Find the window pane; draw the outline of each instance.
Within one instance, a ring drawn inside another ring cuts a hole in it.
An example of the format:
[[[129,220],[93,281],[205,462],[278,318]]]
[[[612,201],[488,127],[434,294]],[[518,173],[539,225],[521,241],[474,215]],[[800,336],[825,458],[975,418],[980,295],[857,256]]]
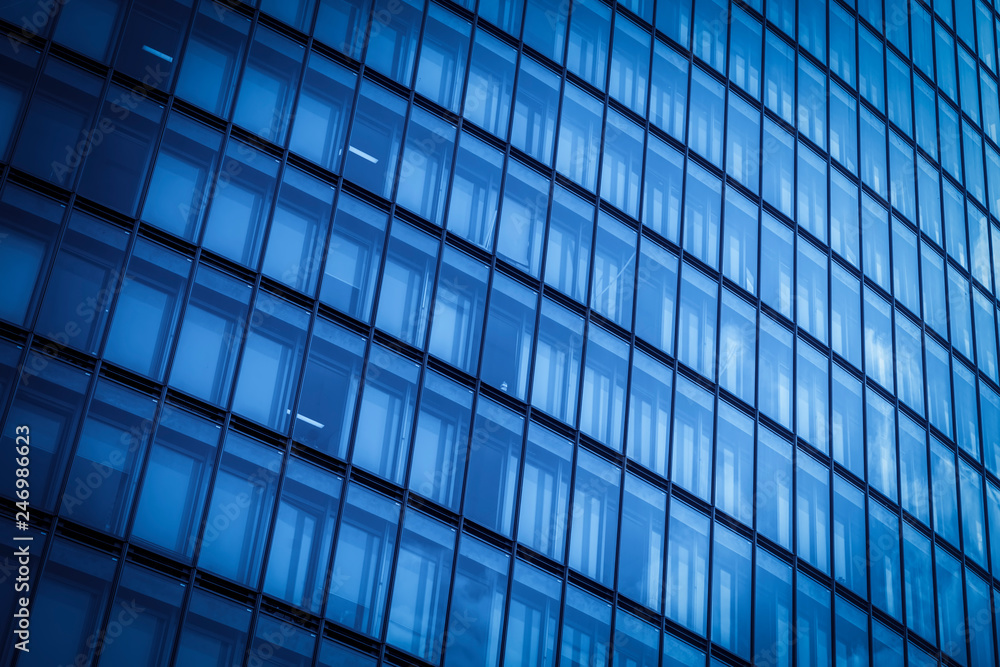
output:
[[[205,265],[199,265],[193,289],[180,326],[178,342],[170,373],[170,384],[193,395],[219,405],[227,405],[245,323],[252,286]]]
[[[313,52],[309,58],[296,108],[289,147],[293,151],[335,172],[339,172],[343,153],[347,127],[357,77],[353,72]]]
[[[755,643],[756,651],[754,659],[757,664],[767,664],[776,667],[791,667],[792,661],[793,596],[792,581],[792,567],[758,546],[756,552],[755,601],[754,617],[756,621],[755,626]]]
[[[591,308],[625,328],[629,328],[632,317],[632,309],[634,294],[634,278],[637,235],[634,229],[601,212],[598,217],[591,294]]]
[[[531,401],[534,406],[571,425],[576,423],[577,407],[583,345],[584,318],[545,298],[542,303],[542,309],[537,339]],[[585,404],[584,409],[592,409],[592,404]]]
[[[418,348],[424,347],[431,305],[432,292],[435,276],[439,243],[438,239],[422,232],[412,226],[401,221],[395,221],[391,229],[381,283],[376,320],[376,327]]]
[[[515,49],[484,31],[477,31],[473,46],[468,85],[465,99],[464,116],[484,129],[502,139],[506,139],[510,120],[511,103],[516,67],[517,53]],[[479,13],[489,19],[486,3],[490,0],[484,0]],[[521,18],[518,11],[518,23]],[[506,4],[513,5],[513,1]]]
[[[792,319],[793,299],[794,251],[793,252],[794,235],[791,230],[767,212],[763,216],[761,235],[760,288],[760,298],[787,318]]]
[[[796,285],[797,316],[799,325],[823,343],[827,342],[827,270],[828,260],[824,252],[799,237],[798,243]]]
[[[364,322],[370,322],[372,303],[379,272],[379,266],[385,241],[386,214],[350,196],[342,195],[338,203],[320,294],[321,300],[347,314]]]
[[[314,634],[304,629],[290,624],[284,619],[262,614],[258,616],[255,635],[250,650],[251,661],[256,656],[268,655],[277,664],[290,667],[311,667],[315,641]],[[282,637],[282,642],[274,642],[274,637]]]
[[[381,636],[387,589],[400,513],[400,503],[353,484],[347,494],[337,539],[326,612],[326,617],[368,635]]]
[[[666,562],[666,616],[700,635],[706,634],[706,625],[708,581],[709,519],[682,502],[673,500],[670,507],[669,544]]]
[[[574,586],[568,586],[563,620],[560,665],[586,665],[596,667],[607,667],[610,650],[609,644],[611,632],[611,605],[604,601]]]
[[[142,219],[189,241],[196,241],[199,236],[205,208],[221,185],[211,180],[215,173],[222,137],[220,133],[176,112],[171,112],[160,143],[141,215]],[[235,175],[230,172],[240,165],[227,159],[224,179]]]
[[[261,249],[263,232],[276,188],[276,177],[279,166],[278,160],[259,151],[246,144],[231,139],[220,168],[220,182],[225,182],[227,186],[215,188],[206,219],[202,243],[205,247],[235,261],[253,268],[257,267]]]
[[[233,401],[233,410],[281,432],[288,431],[290,413],[303,357],[309,318],[305,310],[263,292],[259,292],[245,344]]]
[[[572,523],[570,537],[570,553],[569,564],[573,568],[609,587],[613,585],[619,511],[620,485],[621,472],[619,468],[585,450],[578,450],[577,467],[574,486]]]
[[[121,535],[127,520],[136,484],[136,473],[144,455],[157,402],[150,397],[102,379],[98,384],[89,406],[88,414],[79,437],[62,500],[60,514],[81,523],[114,535]]]
[[[470,134],[463,132],[460,137],[453,178],[448,214],[447,228],[467,240],[491,251],[497,222],[498,205],[503,162],[503,154]]]
[[[482,380],[522,400],[526,397],[528,373],[535,325],[536,293],[523,285],[501,274],[495,274],[483,346],[482,365],[480,376]]]
[[[106,358],[125,367],[158,380],[162,377],[165,356],[172,343],[175,325],[191,266],[190,259],[144,239],[139,239],[134,247],[123,286],[117,302],[105,351]]]
[[[722,165],[723,135],[723,125],[725,112],[724,89],[723,85],[698,68],[692,71],[691,85],[691,99],[689,119],[688,142],[691,148],[720,169]]]
[[[714,533],[713,566],[713,600],[712,641],[740,656],[750,657],[750,625],[746,621],[751,618],[750,593],[752,574],[751,562],[752,550],[750,542],[724,526],[717,524]]]
[[[227,117],[236,78],[234,74],[241,63],[250,27],[250,20],[225,6],[219,6],[209,2],[201,2],[184,53],[175,93],[216,115]]]
[[[650,108],[649,119],[652,124],[662,129],[671,136],[681,141],[684,139],[688,73],[689,67],[688,60],[659,40],[654,40],[651,79]],[[665,4],[660,2],[659,15],[679,7],[678,3],[670,2]],[[676,27],[671,24],[670,29]]]
[[[393,3],[388,0],[376,0],[372,17],[382,17],[377,24],[382,28],[377,31],[373,30],[369,31],[366,65],[371,67],[407,87],[411,84],[417,42],[424,5],[424,0],[403,0]]]
[[[235,432],[230,432],[227,437],[208,508],[205,528],[200,543],[198,566],[245,585],[256,585],[263,557],[267,530],[274,506],[282,455],[279,451]],[[233,513],[234,506],[241,511]]]
[[[411,113],[401,165],[396,196],[397,203],[436,224],[442,225],[445,201],[454,148],[456,130],[454,126],[419,108],[415,108]]]
[[[681,375],[676,381],[676,394],[674,415],[671,477],[673,481],[706,501],[710,499],[712,464],[711,458],[712,452],[714,413],[713,396]]]
[[[536,277],[539,275],[550,184],[547,179],[519,162],[510,162],[507,168],[497,250],[497,256]]]
[[[406,459],[408,454],[418,389],[419,365],[380,346],[376,346],[370,354],[353,449],[353,463],[397,484],[403,483],[406,470]]]
[[[804,575],[799,575],[797,581],[796,610],[797,614],[795,632],[800,639],[796,644],[797,664],[806,664],[818,667],[827,667],[832,664],[831,653],[831,608],[830,591],[823,585]]]
[[[572,194],[560,185],[556,185],[549,224],[544,275],[546,284],[556,288],[580,303],[586,303],[591,249],[593,241],[593,206]]]
[[[3,92],[4,101],[0,103],[0,160],[6,160],[18,122],[28,102],[28,91],[33,82],[39,58],[39,52],[33,49],[21,51],[19,42],[9,40],[6,45],[0,47],[0,60],[3,64],[3,75],[0,75],[0,88]]]
[[[754,424],[750,417],[722,400],[719,405],[717,429],[715,461],[715,504],[718,509],[725,512],[750,527],[753,521],[754,493],[753,481],[754,437]]]
[[[139,97],[136,93],[113,85],[108,93],[102,113],[102,119],[92,137],[79,187],[80,193],[100,203],[130,216],[134,215],[144,178],[151,162],[153,149],[163,115],[163,107]],[[112,117],[116,119],[109,130],[104,128],[103,121]]]
[[[762,316],[760,322],[758,361],[759,374],[758,381],[758,404],[761,412],[770,417],[786,428],[792,429],[793,362],[793,334],[768,316]]]
[[[109,46],[113,49],[112,34],[119,30],[125,3],[114,0],[92,0],[83,2],[66,3],[59,12],[59,19],[52,39],[97,61],[107,65]],[[53,7],[44,9],[37,5],[34,9],[45,11],[36,15],[25,13],[23,26],[33,26],[37,20],[36,16],[45,16],[45,23],[51,23],[57,9]]]
[[[786,549],[791,550],[792,492],[792,446],[786,441],[767,429],[758,429],[757,474],[757,530]],[[768,489],[766,494],[760,493],[761,489]]]
[[[833,559],[835,579],[862,597],[867,597],[868,588],[865,519],[865,493],[836,473],[834,479],[833,524]],[[878,543],[873,543],[873,553],[877,554],[883,547]],[[880,574],[873,571],[873,577]]]
[[[604,127],[605,137],[602,164],[602,177],[601,196],[619,209],[634,218],[638,217],[642,167],[643,130],[616,111],[609,109]]]
[[[619,549],[622,554],[629,554],[630,564],[628,568],[621,569],[619,575],[618,592],[656,611],[660,610],[661,587],[664,550],[664,534],[666,518],[666,495],[663,491],[632,475],[627,473],[623,499],[621,538]]]
[[[338,511],[343,479],[339,476],[294,457],[287,465],[270,546],[267,570],[264,581],[264,592],[313,613],[320,613],[323,601],[323,593],[331,549],[334,527]]]
[[[644,183],[642,223],[674,243],[680,243],[680,223],[684,157],[676,150],[650,133],[646,156],[646,179]]]
[[[625,19],[623,15],[617,14],[615,25],[609,84],[609,94],[621,102],[641,116],[645,116],[646,97],[649,75],[651,36],[637,25]],[[720,70],[724,69],[725,49],[725,34],[715,43],[715,67]]]
[[[178,663],[200,667],[213,667],[237,662],[244,653],[252,611],[244,606],[200,589],[195,589],[191,597],[180,638],[176,658]]]
[[[109,618],[99,653],[102,664],[111,666],[146,665],[165,664],[169,662],[173,643],[164,640],[175,636],[177,632],[185,590],[181,581],[166,577],[132,563],[127,563],[123,572]],[[111,641],[117,627],[115,623],[120,623],[120,636]],[[128,619],[135,621],[127,624],[119,619]],[[136,617],[137,609],[142,611]]]
[[[442,106],[453,112],[458,112],[462,97],[462,83],[468,58],[471,27],[468,22],[445,10],[432,2],[428,10],[415,86],[415,90]]]
[[[445,246],[431,320],[429,352],[467,372],[475,373],[482,339],[488,279],[488,267],[449,246]]]
[[[559,77],[554,73],[530,58],[522,58],[520,68],[510,141],[512,145],[522,150],[544,164],[551,165],[559,98]],[[547,20],[544,25],[552,25]]]
[[[718,285],[710,278],[686,264],[681,276],[682,285],[681,290],[678,330],[678,359],[704,376],[711,378],[715,378],[715,344]]]
[[[721,181],[694,162],[689,160],[687,173],[683,228],[684,226],[684,248],[714,269],[718,268],[721,203]]]
[[[518,541],[561,563],[564,557],[565,533],[568,517],[569,487],[572,471],[573,444],[552,432],[536,424],[529,425],[522,482],[518,527]]]
[[[402,145],[406,101],[372,82],[366,80],[362,82],[360,95],[358,99],[344,167],[344,177],[383,197],[390,197],[396,174],[396,164]]]
[[[929,486],[926,432],[909,418],[899,417],[899,438],[901,493],[901,506],[926,525],[930,526]]]
[[[896,443],[894,415],[895,411],[892,405],[871,390],[866,395],[866,425],[868,456],[868,480],[871,485],[895,502],[897,498],[896,487]]]
[[[447,602],[455,548],[456,530],[411,510],[404,521],[396,567],[386,638],[387,643],[435,663],[440,661]]]
[[[80,212],[74,212],[70,219],[51,273],[35,327],[61,343],[91,354],[96,353],[103,339],[107,323],[107,311],[118,289],[129,236],[128,232]],[[9,231],[4,244],[12,241]]]
[[[247,62],[243,72],[234,114],[234,121],[251,132],[280,145],[284,144],[291,105],[295,95],[304,48],[268,29],[262,27],[257,29]]]
[[[720,324],[719,382],[721,387],[731,392],[748,404],[754,404],[754,397],[756,373],[756,347],[757,333],[756,326],[757,318],[756,309],[751,305],[725,288],[723,293]]]
[[[367,37],[371,4],[371,0],[319,0],[319,5],[314,34],[315,38],[322,41],[352,58],[359,60]]]
[[[459,510],[462,493],[462,486],[466,465],[473,395],[471,390],[451,381],[436,373],[429,371],[425,374],[419,414],[417,418],[409,480],[410,489],[450,509]]]
[[[559,579],[521,561],[516,561],[507,625],[505,647],[505,662],[530,667],[554,667],[557,647],[562,586]]]
[[[829,471],[826,466],[799,450],[796,458],[797,466],[796,484],[797,556],[827,574],[830,568],[829,559],[830,510]]]
[[[865,468],[862,383],[838,364],[833,364],[833,391],[831,403],[833,414],[832,432],[833,436],[833,458],[860,479],[864,479]]]
[[[629,458],[662,476],[666,478],[672,397],[673,372],[662,363],[638,349],[634,351],[629,404],[628,441],[626,452]]]
[[[573,5],[569,20],[569,40],[567,58],[567,69],[599,89],[604,89],[610,37],[611,12],[605,4],[594,0],[581,0]]]
[[[480,541],[463,534],[460,545],[449,617],[449,636],[444,643],[446,666],[482,665],[486,667],[496,667],[499,659],[500,641],[510,565],[510,556]]]
[[[796,376],[796,430],[799,436],[825,454],[829,453],[828,432],[828,371],[829,363],[825,353],[821,353],[800,338],[797,345]]]
[[[186,560],[190,559],[196,545],[196,534],[201,524],[209,482],[215,465],[216,453],[221,433],[219,425],[183,411],[168,404],[161,416],[155,439],[150,449],[132,528],[132,538],[155,545]],[[229,520],[224,517],[213,518],[221,524]]]
[[[524,429],[524,417],[484,397],[479,397],[474,427],[471,436],[467,480],[463,513],[466,518],[477,522],[505,536],[511,537]]]

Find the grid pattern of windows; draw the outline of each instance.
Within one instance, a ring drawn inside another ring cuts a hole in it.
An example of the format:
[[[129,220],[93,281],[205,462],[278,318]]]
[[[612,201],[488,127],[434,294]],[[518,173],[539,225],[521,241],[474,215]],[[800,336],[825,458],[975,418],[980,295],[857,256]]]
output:
[[[984,667],[1000,663],[1000,5],[983,0],[745,0],[258,0],[241,4],[206,0],[0,3],[0,193],[0,444],[13,452],[16,424],[31,427],[32,652],[0,647],[3,664],[196,665],[695,665]],[[5,543],[13,544],[14,458],[0,459]],[[0,604],[10,637],[15,591],[4,584]]]

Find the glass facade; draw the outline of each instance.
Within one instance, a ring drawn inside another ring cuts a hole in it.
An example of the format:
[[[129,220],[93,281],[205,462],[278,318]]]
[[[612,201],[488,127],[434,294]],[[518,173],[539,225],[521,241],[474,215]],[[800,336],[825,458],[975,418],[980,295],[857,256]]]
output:
[[[728,667],[990,667],[1000,662],[1000,0],[306,0],[48,0],[0,3],[0,515],[6,555],[0,558],[0,663],[16,665],[134,665]],[[30,602],[30,653],[17,644],[21,596]],[[17,546],[29,544],[30,589],[19,588]],[[24,425],[31,432],[26,464],[19,450]]]

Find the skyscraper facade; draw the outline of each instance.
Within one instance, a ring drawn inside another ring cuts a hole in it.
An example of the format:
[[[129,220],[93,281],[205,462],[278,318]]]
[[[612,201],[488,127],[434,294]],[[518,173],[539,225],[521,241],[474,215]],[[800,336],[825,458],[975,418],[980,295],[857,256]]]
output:
[[[1000,663],[1000,371],[997,324],[1000,283],[1000,1],[924,0],[386,0],[0,0],[0,537],[0,662],[18,667],[150,665],[718,667],[994,667]]]

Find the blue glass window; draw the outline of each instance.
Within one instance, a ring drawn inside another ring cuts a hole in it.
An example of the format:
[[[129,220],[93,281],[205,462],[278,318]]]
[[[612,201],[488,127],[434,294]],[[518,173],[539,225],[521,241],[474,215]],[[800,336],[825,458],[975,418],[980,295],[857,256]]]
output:
[[[293,427],[293,436],[296,440],[325,453],[344,459],[346,455],[361,378],[361,372],[365,342],[363,338],[323,319],[317,319],[314,325],[308,358],[305,367],[302,390]]]
[[[757,530],[762,534],[786,549],[791,550],[792,528],[792,484],[793,480],[792,445],[768,429],[758,427],[757,468]]]
[[[456,535],[455,529],[414,511],[409,511],[404,521],[396,566],[386,637],[386,642],[434,663],[440,662],[450,583],[450,576],[453,565]]]
[[[657,0],[656,27],[665,32],[667,36],[685,48],[689,48],[691,26],[692,0]]]
[[[832,158],[837,161],[853,174],[857,174],[858,138],[857,101],[855,97],[836,84],[831,84],[830,93],[830,153]]]
[[[722,264],[722,273],[738,285],[752,294],[756,292],[757,282],[758,222],[758,205],[742,196],[731,188],[727,188],[725,200],[725,222],[723,231]]]
[[[79,437],[61,504],[60,515],[110,534],[121,535],[127,519],[136,485],[136,473],[145,452],[156,404],[154,399],[103,379],[97,386]]]
[[[623,492],[622,523],[619,550],[628,556],[632,565],[619,573],[618,592],[652,609],[659,612],[660,606],[664,542],[664,533],[666,526],[666,493],[633,475],[627,473]]]
[[[569,489],[573,469],[572,460],[575,445],[547,429],[532,422],[528,429],[518,520],[518,541],[561,563],[564,557],[566,527],[569,519]]]
[[[234,174],[227,172],[224,181],[212,181],[223,137],[220,133],[176,112],[171,112],[157,152],[150,182],[141,214],[142,219],[189,241],[195,241],[200,231],[204,211],[217,189],[228,187],[228,179]],[[227,160],[226,165],[232,170],[238,163]]]
[[[832,413],[832,450],[834,459],[858,477],[863,480],[865,467],[862,386],[861,382],[838,364],[833,364]]]
[[[742,522],[748,526],[752,525],[754,501],[753,471],[754,443],[754,424],[751,418],[725,401],[719,401],[715,461],[715,504],[717,508]]]
[[[435,3],[431,3],[428,10],[415,85],[416,91],[453,112],[458,112],[462,97],[462,83],[468,58],[471,27],[468,22],[445,10]]]
[[[831,655],[831,606],[830,591],[826,586],[805,575],[798,575],[797,579],[796,592],[796,614],[795,633],[799,639],[794,646],[798,664],[805,664],[819,666],[828,666],[832,664]]]
[[[251,294],[251,285],[227,275],[206,265],[200,265],[197,271],[195,282],[180,328],[169,380],[170,384],[193,395],[219,405],[227,405]]]
[[[216,667],[221,662],[230,661],[237,662],[244,653],[252,611],[245,606],[197,588],[192,594],[181,632],[176,658],[178,662],[195,667]]]
[[[855,57],[855,37],[856,25],[854,17],[850,14],[836,2],[830,2],[830,65],[832,72],[836,74],[849,85],[854,85]]]
[[[46,64],[34,91],[11,162],[15,166],[45,180],[70,189],[75,181],[76,171],[92,146],[87,138],[97,112],[98,101],[103,84],[97,77],[57,59],[50,59]],[[111,119],[105,118],[105,127],[96,129],[102,136],[109,132],[108,124],[114,125]]]
[[[769,316],[761,316],[760,327],[758,357],[758,404],[761,412],[788,429],[792,429],[793,391],[793,373],[794,357],[793,350],[794,334]]]
[[[716,166],[722,168],[725,107],[725,90],[723,85],[699,68],[695,68],[692,72],[690,87],[690,111],[688,119],[688,142],[692,150],[700,154]]]
[[[591,248],[593,244],[593,206],[576,196],[560,185],[555,185],[548,231],[544,277],[546,284],[563,292],[578,302],[585,303],[587,294]]]
[[[19,42],[9,41],[0,47],[0,61],[4,73],[0,77],[0,89],[3,93],[3,100],[0,104],[0,160],[5,160],[21,115],[27,105],[28,97],[27,92],[33,81],[39,58],[39,51],[32,49],[21,50]]]
[[[452,232],[481,247],[491,250],[495,233],[504,157],[502,153],[470,134],[463,132],[460,137],[455,164],[448,210],[447,227]]]
[[[419,108],[413,108],[406,134],[406,143],[403,151],[396,195],[397,203],[438,225],[442,224],[454,149],[456,129],[453,125]]]
[[[915,314],[920,314],[920,300],[919,289],[917,235],[897,217],[893,216],[892,221],[892,246],[893,290],[899,302]]]
[[[220,166],[218,179],[212,191],[202,241],[205,247],[239,263],[256,268],[261,250],[263,233],[277,184],[278,160],[242,142],[231,140],[228,144],[225,157]]]
[[[604,105],[596,98],[584,92],[582,88],[568,82],[563,95],[563,104],[561,118],[559,125],[559,142],[556,152],[556,169],[592,192],[597,189],[597,165],[601,155],[600,150]],[[617,158],[627,160],[631,156],[626,154]],[[622,166],[628,166],[623,160]]]
[[[706,377],[715,378],[718,285],[714,280],[689,265],[685,265],[681,275],[680,301],[678,319],[678,359]]]
[[[796,457],[796,525],[797,545],[796,552],[799,558],[811,564],[824,573],[828,573],[830,569],[830,508],[829,469],[823,464],[805,453],[800,448]]]
[[[497,245],[497,256],[537,277],[540,271],[546,213],[548,208],[550,185],[546,178],[519,162],[508,162],[500,221],[499,237]]]
[[[798,324],[824,344],[827,340],[827,312],[828,300],[827,296],[828,260],[824,252],[799,237],[797,244],[796,301]]]
[[[963,364],[956,362],[953,367],[954,372],[953,381],[955,395],[956,419],[956,429],[955,438],[959,446],[977,461],[980,460],[979,412],[976,393],[976,375]],[[942,365],[947,369],[947,360]]]
[[[353,451],[352,463],[400,485],[404,480],[418,389],[419,366],[411,361],[381,347],[375,347],[372,351],[368,364]]]
[[[574,425],[576,421],[582,352],[584,337],[584,318],[548,299],[543,299],[536,346],[531,401],[535,407],[570,425]],[[583,405],[585,411],[593,406]]]
[[[641,182],[642,178],[643,130],[616,111],[609,109],[604,129],[605,136],[601,174],[601,196],[618,208],[634,218],[638,217]]]
[[[256,586],[265,550],[267,530],[275,503],[278,477],[282,456],[281,452],[241,434],[230,432],[227,437],[207,511],[205,527],[199,542],[200,549],[199,566],[245,585]]]
[[[795,80],[795,53],[794,48],[786,43],[774,32],[768,30],[765,40],[765,60],[764,73],[765,77],[764,96],[764,102],[767,108],[774,112],[788,124],[794,123]],[[772,1],[769,5],[775,5]]]
[[[363,80],[349,140],[344,168],[344,177],[383,197],[390,196],[396,175],[396,164],[401,150],[406,100],[367,80]]]
[[[112,34],[119,30],[126,3],[115,0],[86,0],[82,2],[66,3],[60,7],[59,18],[52,39],[99,62],[107,64],[109,56],[109,50],[113,50]],[[48,24],[54,15],[57,7],[52,7],[49,11]],[[41,5],[33,8],[41,10]],[[28,15],[26,11],[25,21]]]
[[[71,216],[51,273],[35,326],[37,330],[60,343],[92,354],[96,352],[102,341],[107,322],[108,309],[119,287],[125,251],[129,238],[128,232],[80,212],[74,212]],[[9,232],[3,243],[10,243],[12,236]],[[6,255],[0,252],[6,264]]]
[[[314,32],[315,39],[322,41],[356,60],[361,60],[362,53],[371,23],[369,17],[373,0],[320,0]]]
[[[344,194],[338,202],[320,293],[321,300],[349,315],[364,322],[370,321],[373,301],[385,239],[385,232],[388,216],[383,212],[355,198]]]
[[[386,603],[386,597],[401,509],[400,503],[355,484],[350,487],[347,493],[338,534],[330,582],[326,613],[327,618],[368,635],[381,636]]]
[[[596,0],[579,0],[573,4],[569,19],[569,40],[567,54],[567,69],[599,89],[604,89],[609,48],[611,17],[611,10],[603,3]]]
[[[673,372],[661,362],[636,348],[633,358],[629,404],[628,437],[626,452],[630,459],[657,473],[662,477],[666,477],[669,448],[669,434],[671,415]]]
[[[760,145],[760,112],[738,95],[729,95],[729,102],[727,148],[727,173],[755,193],[759,191]]]
[[[386,75],[395,81],[405,86],[410,86],[413,73],[417,42],[425,3],[424,0],[375,0],[371,29],[365,31],[368,36],[368,47],[366,53],[366,65]]]
[[[922,340],[922,333],[919,326],[901,314],[896,316],[895,340],[896,376],[897,390],[899,399],[911,407],[919,414],[924,414],[924,380],[922,354],[923,349]]]
[[[220,426],[168,404],[162,412],[154,441],[149,452],[132,528],[132,538],[158,547],[188,561],[194,552],[196,537],[205,509],[205,501],[221,434]],[[221,525],[229,519],[212,516]]]
[[[420,408],[416,423],[408,485],[410,489],[450,509],[459,509],[467,459],[473,396],[472,391],[432,371],[426,371],[421,394]]]
[[[227,118],[236,80],[235,74],[242,60],[250,27],[250,19],[224,5],[218,5],[207,0],[201,0],[184,53],[175,92],[179,96],[219,116]]]
[[[833,574],[838,582],[863,597],[867,596],[868,585],[867,570],[865,497],[863,492],[838,474],[834,474],[833,523]],[[873,543],[875,553],[882,548],[878,543]]]
[[[797,345],[796,376],[796,430],[799,436],[824,453],[829,453],[828,431],[829,391],[828,369],[829,363],[825,352],[821,353],[801,338]]]
[[[483,343],[482,367],[479,374],[482,380],[522,400],[526,397],[529,368],[534,331],[537,293],[503,274],[495,274]]]
[[[642,221],[644,225],[675,243],[680,243],[680,227],[684,156],[676,150],[650,133],[648,138],[645,169],[646,173],[643,189],[643,204]]]
[[[185,33],[189,24],[193,3],[189,0],[137,0],[131,4],[123,36],[117,50],[115,69],[156,88],[165,91],[169,90]]]
[[[771,119],[765,119],[761,161],[762,181],[762,192],[764,200],[772,205],[789,218],[794,217],[794,199],[795,159],[794,155],[795,139]]]
[[[866,286],[864,292],[865,362],[866,374],[891,392],[895,390],[894,369],[892,310],[892,306],[874,292],[870,287]]]
[[[754,397],[756,373],[756,327],[757,315],[755,307],[727,289],[723,290],[720,318],[720,334],[719,382],[721,387],[731,392],[748,404],[754,404]]]
[[[515,49],[484,31],[477,31],[472,51],[468,86],[466,92],[463,114],[466,118],[502,139],[506,139],[509,125],[517,56]],[[480,14],[488,18],[486,7],[480,6]],[[518,24],[521,18],[518,11]],[[483,0],[483,5],[490,0]],[[515,4],[509,0],[507,4]]]
[[[344,151],[348,120],[357,82],[357,75],[340,65],[313,52],[309,58],[295,110],[289,147],[293,151],[334,172],[339,172]]]
[[[616,451],[621,451],[625,416],[625,406],[628,370],[629,345],[596,325],[588,328],[586,364],[581,400],[580,421],[580,431],[593,437]]]
[[[707,628],[707,605],[709,562],[709,542],[710,522],[708,517],[679,501],[671,501],[668,535],[669,543],[666,558],[666,580],[665,593],[667,617],[700,635],[705,635]]]
[[[826,159],[822,158],[799,142],[798,146],[797,177],[797,221],[802,228],[811,233],[822,242],[827,242],[827,166]]]
[[[616,612],[615,631],[613,644],[615,665],[633,665],[637,667],[657,667],[659,663],[659,655],[660,633],[659,628],[640,618],[620,609]]]
[[[868,391],[866,395],[866,440],[868,451],[868,483],[895,503],[897,497],[897,488],[896,484],[897,474],[896,435],[893,406],[874,392]]]
[[[164,637],[175,637],[181,616],[181,608],[185,591],[178,580],[161,575],[129,562],[124,569],[110,613],[110,619],[104,633],[104,642],[100,646],[99,654],[104,664],[114,666],[138,664],[163,664],[168,662],[172,648],[171,644],[163,641]],[[137,609],[142,611],[141,622],[127,624],[119,619],[134,620]],[[112,642],[116,629],[121,634]]]
[[[756,99],[760,100],[762,44],[762,28],[760,23],[739,7],[733,7],[729,53],[729,79]]]
[[[467,372],[474,373],[481,346],[489,270],[486,265],[446,245],[444,249],[431,322],[429,352]]]
[[[191,268],[191,259],[141,238],[134,246],[121,292],[118,297],[105,350],[106,358],[125,367],[158,380],[162,378],[165,357],[173,342],[175,325]]]
[[[568,4],[552,5],[541,0],[526,0],[524,19],[523,41],[527,45],[537,50],[543,55],[557,63],[562,64],[566,37],[567,25],[569,18],[570,9]]]
[[[714,396],[682,375],[675,379],[676,389],[673,429],[671,479],[677,484],[707,501],[711,498],[712,452],[714,417]]]
[[[311,612],[318,613],[322,607],[325,582],[343,481],[341,477],[294,457],[287,464],[269,550],[267,570],[264,580],[264,592]]]
[[[285,617],[279,618],[261,613],[257,619],[256,630],[249,652],[249,662],[262,656],[268,656],[269,660],[287,667],[311,667],[315,641],[315,635],[304,628],[289,624]],[[275,641],[275,637],[282,637],[280,642]]]
[[[439,240],[401,221],[394,221],[390,234],[386,256],[385,266],[382,273],[376,324],[382,330],[418,348],[424,347],[431,306],[433,285],[435,278]]]
[[[556,654],[562,591],[562,583],[559,579],[522,561],[517,561],[515,565],[505,640],[505,663],[537,667],[554,667]]]
[[[689,64],[688,60],[659,40],[654,40],[653,55],[653,63],[650,82],[651,88],[649,121],[654,125],[662,129],[671,136],[682,141],[685,135],[685,121]],[[678,2],[670,1],[668,6],[677,6]]]
[[[602,212],[598,217],[593,273],[593,283],[591,287],[591,307],[627,329],[631,321],[634,292],[634,278],[637,234],[634,230]]]
[[[503,611],[507,591],[510,556],[476,539],[463,534],[460,543],[449,617],[449,634],[445,647],[445,666],[482,665],[486,667],[496,667],[499,660],[501,631],[503,624]]]
[[[684,249],[713,268],[718,269],[721,214],[722,184],[719,179],[693,161],[688,161],[683,226]]]
[[[562,644],[560,654],[560,665],[592,665],[596,667],[607,667],[607,657],[610,653],[611,625],[611,604],[583,590],[571,585],[567,589],[562,628]]]
[[[234,115],[234,122],[255,134],[280,145],[285,144],[285,137],[303,58],[304,47],[262,27],[257,30],[241,80]]]
[[[510,140],[512,145],[522,150],[544,164],[551,165],[553,152],[557,115],[560,94],[560,80],[558,75],[530,58],[522,58],[520,67]]]
[[[753,659],[759,664],[768,664],[774,667],[791,667],[793,644],[791,640],[794,620],[792,614],[793,605],[792,568],[786,563],[758,546],[756,552],[755,600],[754,617],[756,654]]]
[[[467,480],[463,510],[464,516],[508,537],[512,534],[513,519],[524,429],[524,417],[484,397],[479,397],[474,426],[471,436]]]
[[[855,367],[860,369],[862,365],[862,339],[860,282],[857,278],[837,263],[833,263],[831,299],[831,337],[833,351],[840,355]]]
[[[651,35],[619,13],[616,17],[609,80],[609,94],[642,117],[646,114],[646,95],[648,91]],[[716,65],[717,69],[724,70],[725,47],[723,34],[721,48],[716,44],[716,59],[720,64]]]
[[[303,358],[309,317],[305,310],[264,292],[258,292],[256,303],[246,338],[233,400],[233,410],[280,432],[286,432],[289,426],[291,410]]]
[[[722,525],[716,524],[714,531],[712,586],[712,641],[740,656],[750,657],[750,625],[746,621],[751,615],[752,547],[750,541]]]
[[[678,286],[678,261],[676,256],[649,240],[643,239],[640,258],[636,295],[637,304],[635,322],[635,333],[669,354],[673,353],[675,314]]]
[[[570,544],[569,563],[571,567],[608,586],[613,586],[619,513],[620,484],[621,470],[614,465],[585,450],[578,450],[574,487],[572,523],[570,531]]]

